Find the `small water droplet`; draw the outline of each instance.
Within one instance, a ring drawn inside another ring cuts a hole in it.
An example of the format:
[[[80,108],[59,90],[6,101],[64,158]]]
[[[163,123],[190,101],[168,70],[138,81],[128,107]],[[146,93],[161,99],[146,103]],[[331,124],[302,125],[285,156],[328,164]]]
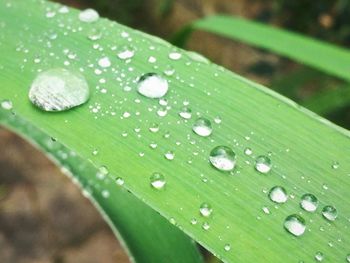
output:
[[[164,155],[167,160],[173,160],[175,156],[174,152],[170,151],[169,151],[164,154],[166,155]]]
[[[184,107],[180,110],[179,115],[184,119],[190,119],[192,116],[192,111],[191,109],[187,107]]]
[[[170,53],[169,54],[169,58],[173,60],[177,60],[181,58],[182,57],[181,53],[177,52],[172,52]]]
[[[96,177],[101,180],[104,180],[105,178],[109,173],[108,168],[105,166],[100,166],[96,174]]]
[[[260,156],[256,158],[255,169],[259,172],[264,174],[269,172],[270,171],[272,166],[271,161],[267,156]]]
[[[316,210],[318,206],[318,199],[312,194],[304,194],[301,198],[300,204],[301,208],[308,212],[312,212],[316,211]]]
[[[254,152],[252,152],[251,148],[245,148],[244,152],[245,154],[245,155],[249,156]]]
[[[209,159],[212,165],[219,170],[224,171],[230,171],[234,169],[236,162],[236,156],[234,152],[229,147],[225,146],[217,146],[210,152],[210,156]]]
[[[201,117],[196,120],[192,128],[195,133],[200,136],[206,137],[211,135],[212,131],[212,127],[211,123],[208,119],[204,118]]]
[[[13,105],[11,101],[9,100],[5,100],[1,101],[1,108],[3,108],[5,110],[11,110],[13,107]]]
[[[346,261],[349,263],[350,263],[350,253],[349,253],[346,258]]]
[[[90,23],[97,21],[99,19],[99,15],[97,11],[93,9],[88,9],[81,11],[79,14],[79,20],[83,22]]]
[[[300,236],[304,233],[306,228],[305,221],[302,217],[296,214],[294,214],[287,217],[284,222],[284,227],[287,231],[295,236]]]
[[[231,245],[229,244],[225,244],[224,247],[225,252],[226,251],[230,251],[231,249]]]
[[[325,206],[322,210],[322,213],[323,217],[330,221],[335,221],[337,217],[338,214],[336,208],[334,206],[329,205]]]
[[[211,205],[207,203],[203,203],[200,205],[200,209],[199,210],[201,215],[205,217],[209,217],[212,213],[213,210],[211,206],[209,206]]]
[[[220,116],[216,116],[214,119],[214,121],[216,124],[220,124],[222,121],[221,117]]]
[[[202,228],[207,231],[208,229],[209,231],[210,226],[211,225],[207,222],[205,222],[202,224]]]
[[[155,133],[159,131],[159,125],[155,123],[152,123],[150,127],[149,126],[149,130],[154,133]]]
[[[269,196],[270,200],[276,203],[285,203],[287,201],[288,197],[286,190],[282,187],[280,186],[276,186],[270,189]]]
[[[150,178],[151,186],[158,190],[163,189],[166,184],[166,181],[164,175],[160,173],[156,172],[152,174]]]
[[[108,57],[104,57],[100,59],[99,59],[98,63],[100,67],[105,68],[109,67],[111,66],[111,62],[109,58]]]
[[[118,58],[124,60],[132,58],[134,56],[135,52],[131,47],[125,47],[117,54]]]
[[[124,185],[124,179],[120,177],[117,177],[115,180],[116,184],[120,186]]]
[[[34,105],[45,111],[63,111],[80,105],[86,102],[89,98],[89,87],[84,77],[78,73],[74,73],[65,69],[58,68],[45,71],[41,73],[34,79],[29,92],[29,99]]]
[[[151,98],[160,98],[164,96],[168,91],[168,84],[167,80],[155,73],[148,73],[143,75],[142,75],[139,80],[137,89],[140,94],[146,97]]]
[[[196,218],[192,218],[190,222],[192,225],[196,225],[197,223],[198,222]]]
[[[319,262],[323,261],[324,257],[324,254],[323,253],[319,251],[320,252],[316,252],[315,256],[315,260],[318,262]]]
[[[334,161],[332,165],[333,170],[334,169],[338,169],[340,165],[339,162],[335,161]]]
[[[102,196],[105,198],[109,198],[110,194],[108,190],[103,190],[102,192]]]

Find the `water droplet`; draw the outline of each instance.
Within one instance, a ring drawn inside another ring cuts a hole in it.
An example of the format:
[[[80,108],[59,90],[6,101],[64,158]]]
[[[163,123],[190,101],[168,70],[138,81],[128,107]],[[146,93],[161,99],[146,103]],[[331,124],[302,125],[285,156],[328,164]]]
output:
[[[300,205],[305,211],[312,212],[316,211],[316,210],[318,206],[318,199],[312,194],[304,194],[301,198]]]
[[[230,251],[231,249],[231,245],[229,244],[225,244],[224,247],[225,252],[226,251]]]
[[[210,152],[210,156],[209,159],[212,165],[216,168],[222,171],[230,171],[234,169],[236,162],[236,156],[234,152],[229,147],[225,146],[217,146]]]
[[[175,154],[171,151],[169,151],[164,154],[166,155],[164,155],[167,160],[173,160],[175,156]]]
[[[109,198],[110,194],[108,190],[103,190],[102,192],[102,196],[105,198]]]
[[[160,98],[164,96],[167,93],[168,89],[168,84],[167,80],[166,80],[157,74],[155,73],[148,73],[141,76],[138,82],[138,87],[137,89],[140,94],[146,97],[151,98]]]
[[[100,67],[105,68],[109,67],[111,66],[111,62],[109,58],[108,57],[104,57],[100,59],[99,59],[98,63]]]
[[[319,262],[323,261],[324,257],[324,254],[321,252],[316,252],[315,256],[315,260]]]
[[[270,171],[272,166],[271,161],[267,156],[260,156],[256,158],[255,169],[259,172],[264,174],[269,172]]]
[[[93,9],[88,9],[81,11],[79,14],[79,20],[83,22],[90,23],[97,21],[99,19],[99,15],[97,11]]]
[[[197,219],[196,218],[192,218],[190,222],[192,225],[196,225],[197,223]]]
[[[115,180],[116,184],[120,186],[124,185],[124,179],[120,177],[117,177]]]
[[[117,54],[118,58],[124,60],[129,59],[133,57],[135,53],[133,49],[129,47],[125,47]]]
[[[205,222],[202,224],[202,228],[207,231],[208,229],[209,231],[210,226],[211,225],[207,222]]]
[[[160,173],[156,172],[151,175],[150,180],[152,187],[154,187],[154,188],[159,190],[164,188],[164,187],[166,183],[166,181],[164,175]]]
[[[201,215],[205,217],[209,217],[212,213],[213,210],[211,206],[209,206],[211,205],[207,203],[203,203],[200,205],[200,209],[199,210]]]
[[[74,73],[65,69],[58,68],[45,71],[41,73],[34,79],[29,92],[29,99],[34,105],[45,111],[63,111],[80,105],[86,102],[89,98],[89,87],[84,77],[78,73]]]
[[[270,200],[276,203],[285,203],[287,201],[288,197],[286,190],[282,187],[280,186],[276,186],[270,189],[269,196]]]
[[[245,148],[244,152],[245,154],[245,155],[249,156],[254,152],[252,152],[251,148]]]
[[[349,253],[346,258],[347,262],[350,263],[350,253]]]
[[[220,124],[222,121],[221,117],[220,116],[216,116],[214,119],[214,121],[216,124]]]
[[[340,165],[339,162],[335,161],[334,161],[332,165],[333,170],[334,169],[338,169]]]
[[[187,107],[183,107],[179,113],[180,116],[185,119],[190,119],[192,116],[192,111],[191,109]]]
[[[154,133],[155,133],[159,131],[159,125],[155,123],[152,123],[150,127],[149,126],[149,130]]]
[[[101,180],[104,180],[105,178],[109,173],[109,172],[106,166],[103,166],[99,167],[99,168],[96,174],[96,177]]]
[[[305,221],[302,217],[296,214],[294,214],[287,217],[284,222],[284,228],[289,232],[295,236],[300,236],[304,233],[306,228]]]
[[[13,107],[13,105],[11,101],[9,100],[5,100],[1,101],[1,108],[3,108],[5,110],[11,110]]]
[[[195,122],[192,128],[195,133],[200,136],[206,137],[211,135],[212,131],[212,127],[211,123],[208,119],[204,118],[198,118]]]
[[[338,214],[336,208],[330,205],[325,206],[322,210],[322,213],[323,217],[330,221],[335,221],[335,218],[336,220]]]
[[[182,57],[181,53],[177,52],[172,52],[170,53],[169,54],[169,58],[173,60],[177,60],[181,58]]]

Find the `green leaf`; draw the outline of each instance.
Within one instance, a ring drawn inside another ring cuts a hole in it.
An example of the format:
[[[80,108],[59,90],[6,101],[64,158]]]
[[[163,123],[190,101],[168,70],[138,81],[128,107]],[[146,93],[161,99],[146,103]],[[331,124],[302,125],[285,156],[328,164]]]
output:
[[[350,216],[349,197],[350,145],[349,132],[325,120],[272,91],[208,62],[197,54],[182,51],[161,40],[104,19],[89,24],[79,21],[76,9],[62,15],[58,5],[33,0],[0,2],[0,70],[1,100],[8,99],[13,103],[12,113],[31,127],[25,134],[35,141],[34,131],[38,129],[97,168],[103,165],[109,169],[109,182],[120,176],[125,182],[123,187],[174,224],[225,262],[297,262],[301,260],[312,263],[316,252],[321,251],[325,256],[324,262],[344,262],[349,248],[350,229],[348,225]],[[88,103],[65,112],[54,113],[44,112],[34,107],[28,99],[29,87],[39,72],[58,67],[81,71],[90,86],[91,96]],[[165,97],[168,106],[166,116],[159,117],[158,110],[164,113],[164,108],[157,99],[146,98],[137,93],[137,80],[146,73],[155,72],[159,74],[168,73],[162,76],[169,81],[169,91]],[[237,164],[232,174],[218,171],[208,161],[210,151],[219,144],[231,147],[237,156]],[[283,228],[284,219],[291,214],[300,214],[306,221],[307,230],[301,237],[294,237]],[[206,138],[192,133],[192,126],[198,114],[212,121],[213,134]],[[276,205],[269,200],[267,192],[276,185],[282,185],[290,195],[286,204]],[[306,193],[313,193],[319,200],[319,209],[314,213],[308,213],[300,209],[300,197]],[[254,169],[255,157],[268,154],[274,166],[268,174],[260,174]],[[163,173],[167,182],[164,189],[158,191],[150,186],[150,176],[155,172]],[[338,211],[338,218],[330,223],[320,214],[324,205],[334,205]],[[106,201],[104,209],[112,219],[118,216],[118,201]],[[125,46],[132,47],[136,54],[129,60],[120,60],[116,55]],[[93,188],[94,196],[101,195],[102,189],[89,182],[90,175],[83,173],[78,177],[88,183],[83,186]],[[135,247],[144,246],[151,253],[159,253],[154,244],[163,244],[153,237],[154,242],[136,243]],[[203,202],[211,205],[213,211],[210,217],[200,216],[199,208]],[[186,104],[192,111],[192,119],[184,120],[178,114]],[[101,39],[93,41],[87,37],[94,28],[102,33]],[[101,68],[98,64],[98,59],[110,57],[111,67]],[[181,258],[184,253],[171,245],[178,258],[173,258],[174,262],[190,262]],[[117,194],[120,188],[112,183],[108,187],[108,192]],[[183,55],[177,60],[170,59],[169,54],[175,51]],[[172,150],[176,157],[168,161],[163,155]],[[131,225],[125,232],[135,231],[137,236],[139,227]],[[148,131],[156,123],[160,129],[157,133]],[[3,115],[3,123],[8,126],[11,118]],[[243,154],[247,146],[254,152],[250,155]],[[97,156],[91,153],[98,148]],[[157,224],[151,230],[158,231]],[[204,231],[203,225],[211,227]],[[158,144],[155,150],[150,145]],[[100,185],[108,185],[103,181]]]
[[[232,39],[241,41],[258,47],[267,49],[273,52],[322,71],[350,82],[350,52],[343,48],[298,34],[279,29],[274,27],[236,17],[230,16],[217,15],[204,18],[193,22],[181,31],[173,38],[173,43],[183,47],[193,30],[201,30],[216,34]]]

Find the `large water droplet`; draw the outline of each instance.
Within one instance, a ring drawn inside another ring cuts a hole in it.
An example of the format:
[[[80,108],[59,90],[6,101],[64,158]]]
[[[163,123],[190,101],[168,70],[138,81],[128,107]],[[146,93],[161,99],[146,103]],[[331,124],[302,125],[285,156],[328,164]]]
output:
[[[164,175],[160,173],[156,172],[151,175],[150,180],[151,186],[158,190],[163,189],[166,183],[166,181]]]
[[[89,98],[89,87],[83,75],[60,68],[47,70],[41,73],[36,77],[31,86],[29,93],[29,99],[34,105],[45,111],[63,111],[80,105],[86,102]]]
[[[211,204],[206,203],[202,203],[199,210],[201,215],[205,217],[209,217],[212,213],[212,211],[213,211],[211,206],[209,205]]]
[[[196,120],[192,128],[195,133],[200,136],[206,137],[210,135],[211,135],[212,131],[212,127],[211,123],[208,119],[204,118],[201,117]]]
[[[229,147],[225,146],[217,146],[210,152],[210,156],[209,159],[212,165],[216,168],[222,171],[230,171],[234,169],[236,161],[236,156],[234,152]]]
[[[9,100],[5,100],[1,101],[1,108],[3,108],[5,110],[11,110],[13,107],[13,105],[11,101]]]
[[[79,13],[79,17],[80,21],[88,23],[91,23],[97,21],[99,19],[99,15],[97,11],[93,9],[88,9],[84,10]]]
[[[167,80],[155,73],[148,73],[141,76],[138,82],[138,87],[137,89],[140,94],[149,98],[160,98],[164,96],[167,93],[168,89],[168,84]]]
[[[259,172],[264,174],[269,172],[270,171],[272,166],[271,161],[267,156],[260,156],[256,158],[255,169]]]
[[[135,52],[132,48],[129,47],[125,47],[117,54],[118,58],[124,60],[132,58],[134,56]]]
[[[315,260],[318,262],[319,262],[323,261],[324,257],[324,254],[321,252],[316,252],[315,256]]]
[[[288,197],[286,190],[282,187],[280,186],[276,186],[272,188],[271,189],[269,193],[269,197],[271,201],[278,203],[285,203],[287,201]]]
[[[312,194],[304,194],[301,198],[300,205],[305,211],[312,212],[316,211],[316,210],[318,206],[318,199]]]
[[[336,208],[330,205],[325,206],[322,210],[322,213],[323,217],[330,221],[334,221],[337,217],[338,214]]]
[[[305,221],[302,217],[296,214],[294,214],[287,217],[284,222],[284,228],[289,232],[295,236],[300,236],[304,233],[306,228]]]

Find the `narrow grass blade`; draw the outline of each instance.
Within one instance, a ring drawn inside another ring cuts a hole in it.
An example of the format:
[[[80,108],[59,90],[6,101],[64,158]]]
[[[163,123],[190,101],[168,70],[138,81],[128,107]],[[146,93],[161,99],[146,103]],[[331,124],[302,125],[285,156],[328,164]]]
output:
[[[98,168],[103,165],[109,169],[109,181],[119,176],[125,180],[123,187],[174,224],[225,262],[277,262],[294,263],[300,261],[313,262],[316,252],[321,251],[325,256],[324,262],[343,262],[348,254],[350,230],[349,225],[350,209],[347,201],[350,197],[350,137],[349,132],[312,113],[280,95],[209,62],[198,55],[180,50],[161,40],[104,19],[88,24],[78,20],[78,11],[70,9],[68,13],[59,13],[60,6],[37,0],[19,0],[8,3],[0,2],[0,53],[1,69],[0,74],[1,100],[10,100],[14,106],[8,111],[23,119]],[[34,107],[28,99],[28,89],[40,71],[58,67],[81,71],[91,88],[91,97],[87,104],[64,112],[56,113],[44,112]],[[169,90],[163,100],[147,98],[137,93],[138,81],[143,74],[156,72],[169,82]],[[237,156],[236,167],[232,173],[221,172],[213,167],[208,160],[211,150],[218,145],[224,145],[233,149]],[[285,219],[292,214],[297,214],[305,218],[306,228],[304,235],[296,237],[287,232],[283,226]],[[211,121],[214,132],[208,137],[201,137],[191,131],[198,116],[203,116]],[[300,208],[300,197],[306,193],[311,193],[318,197],[319,205],[316,213],[308,213]],[[289,195],[286,203],[277,205],[268,198],[269,190],[276,185],[283,186]],[[267,174],[259,174],[255,168],[256,158],[261,155],[268,156],[272,162],[272,170]],[[166,187],[160,191],[151,187],[150,178],[154,172],[161,172],[166,179]],[[320,212],[325,205],[334,205],[338,211],[338,218],[333,222],[328,222]],[[134,56],[129,60],[121,60],[118,55],[126,46],[134,51]],[[212,212],[208,217],[199,212],[203,203],[210,204]],[[88,37],[94,29],[101,33],[101,37],[95,41]],[[102,67],[99,62],[104,57],[110,58],[110,66]],[[172,152],[172,158],[165,158],[168,151]],[[99,155],[93,155],[94,148],[99,150]],[[186,119],[181,117],[186,110]],[[107,206],[118,205],[113,202]]]
[[[217,15],[208,17],[195,21],[190,25],[178,33],[174,38],[173,43],[182,46],[185,44],[190,34],[194,30],[201,30],[216,34],[253,45],[260,48],[264,48],[270,50],[275,53],[284,56],[301,63],[325,72],[350,82],[350,52],[343,48],[298,34],[279,29],[274,27],[236,17],[230,16]]]

